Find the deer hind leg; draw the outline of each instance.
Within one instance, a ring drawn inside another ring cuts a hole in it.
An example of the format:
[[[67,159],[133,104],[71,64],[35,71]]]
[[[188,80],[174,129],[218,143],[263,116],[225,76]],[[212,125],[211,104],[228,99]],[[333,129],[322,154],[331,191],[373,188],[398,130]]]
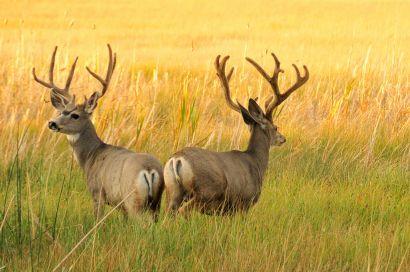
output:
[[[164,168],[164,180],[166,192],[167,204],[167,212],[175,213],[181,205],[183,201],[184,197],[185,191],[181,183],[181,178],[179,175],[178,171],[176,158],[171,158],[166,164]]]
[[[197,208],[197,204],[195,196],[193,197],[182,205],[178,210],[178,214],[179,213],[186,218],[188,218],[191,213],[191,211]]]
[[[123,207],[128,217],[133,218],[137,218],[145,208],[146,202],[145,198],[140,196],[139,192],[135,192],[124,201]]]
[[[150,216],[146,213],[143,212],[146,211],[146,197],[140,197],[144,195],[137,192],[133,193],[128,199],[124,201],[124,205],[123,205],[128,218],[134,223],[138,224],[139,226],[144,228],[148,227],[151,223]]]
[[[147,170],[143,170],[139,172],[139,173],[137,178],[133,184],[133,188],[134,192],[125,199],[123,206],[125,210],[129,217],[135,218],[139,216],[142,212],[148,208],[149,201],[152,197],[152,186],[153,181],[150,174]],[[158,179],[158,173],[155,172],[154,177],[153,179]]]
[[[161,199],[164,187],[164,183],[163,176],[161,176],[157,173],[159,172],[154,169],[149,172],[150,173],[151,183],[150,183],[152,195],[149,197],[148,202],[148,208],[151,213],[153,221],[156,222],[158,221],[161,203]]]

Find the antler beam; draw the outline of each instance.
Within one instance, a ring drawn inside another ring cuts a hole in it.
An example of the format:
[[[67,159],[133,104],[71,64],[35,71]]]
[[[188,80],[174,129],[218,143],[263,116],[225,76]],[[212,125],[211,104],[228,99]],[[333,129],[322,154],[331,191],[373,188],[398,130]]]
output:
[[[230,108],[238,112],[240,112],[240,108],[237,103],[233,102],[231,97],[229,83],[230,80],[234,70],[233,66],[229,72],[227,76],[226,73],[226,69],[225,71],[227,61],[229,58],[229,56],[225,56],[220,62],[220,56],[219,54],[216,58],[215,63],[215,67],[217,71],[217,75],[220,80],[221,85],[224,91],[225,98],[227,103]]]
[[[98,98],[101,98],[105,93],[108,88],[110,81],[116,65],[116,53],[113,54],[112,51],[110,44],[107,44],[108,49],[109,53],[109,61],[108,68],[106,74],[105,79],[104,79],[94,72],[87,66],[86,68],[89,73],[101,83],[102,87],[101,92],[98,92]]]

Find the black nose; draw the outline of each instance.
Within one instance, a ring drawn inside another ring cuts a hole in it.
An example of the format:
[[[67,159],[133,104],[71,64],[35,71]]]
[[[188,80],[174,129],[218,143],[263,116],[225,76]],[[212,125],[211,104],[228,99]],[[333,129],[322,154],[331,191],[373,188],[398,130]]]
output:
[[[52,121],[51,120],[48,124],[49,129],[54,130],[58,129],[58,127],[56,123]]]

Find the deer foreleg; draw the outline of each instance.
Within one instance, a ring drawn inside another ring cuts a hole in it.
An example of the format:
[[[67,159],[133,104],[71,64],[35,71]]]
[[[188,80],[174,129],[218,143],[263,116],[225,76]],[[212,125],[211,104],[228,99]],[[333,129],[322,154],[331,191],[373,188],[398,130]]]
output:
[[[94,213],[95,217],[97,220],[101,218],[104,214],[105,197],[105,193],[103,189],[102,188],[94,193],[93,192],[94,208]]]

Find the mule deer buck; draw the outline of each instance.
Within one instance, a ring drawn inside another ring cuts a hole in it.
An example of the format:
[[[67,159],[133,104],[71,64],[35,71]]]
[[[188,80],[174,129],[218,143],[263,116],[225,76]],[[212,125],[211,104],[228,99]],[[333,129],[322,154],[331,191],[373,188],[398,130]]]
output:
[[[308,68],[304,66],[304,76],[301,76],[299,69],[294,65],[297,77],[297,81],[284,93],[279,92],[278,77],[282,71],[278,58],[272,53],[275,63],[275,69],[273,75],[269,76],[267,72],[252,59],[246,58],[269,83],[274,93],[266,100],[264,112],[254,99],[249,99],[248,110],[240,104],[232,101],[230,93],[229,82],[233,72],[233,67],[226,76],[225,68],[229,56],[224,57],[221,61],[218,55],[215,61],[215,66],[228,106],[235,111],[241,113],[244,121],[250,128],[251,136],[246,151],[233,150],[228,152],[214,152],[194,147],[184,148],[173,155],[167,162],[164,168],[164,176],[167,199],[167,209],[172,213],[179,212],[183,213],[195,208],[203,213],[212,214],[229,214],[239,211],[246,211],[257,202],[260,195],[263,178],[268,165],[269,153],[270,146],[279,146],[285,143],[285,137],[281,135],[273,121],[273,111],[296,90],[306,83],[309,77]]]
[[[109,145],[103,142],[98,136],[91,120],[91,116],[97,105],[98,100],[103,97],[107,90],[116,64],[116,54],[112,52],[111,46],[107,44],[109,53],[109,62],[105,78],[101,77],[87,67],[88,72],[102,84],[101,91],[94,92],[89,98],[85,97],[84,103],[77,104],[75,96],[68,93],[74,73],[78,57],[72,66],[64,88],[57,87],[54,82],[54,66],[57,46],[53,52],[49,69],[49,83],[36,77],[35,67],[32,72],[35,81],[51,90],[51,103],[58,112],[57,116],[49,121],[48,126],[52,131],[66,134],[70,145],[73,149],[75,157],[85,174],[88,187],[94,202],[94,213],[97,219],[103,215],[103,206],[107,204],[115,206],[121,204],[120,206],[125,215],[134,217],[142,210],[150,210],[153,214],[155,220],[159,210],[161,197],[164,186],[162,164],[151,155],[143,153],[136,153],[121,147]]]

